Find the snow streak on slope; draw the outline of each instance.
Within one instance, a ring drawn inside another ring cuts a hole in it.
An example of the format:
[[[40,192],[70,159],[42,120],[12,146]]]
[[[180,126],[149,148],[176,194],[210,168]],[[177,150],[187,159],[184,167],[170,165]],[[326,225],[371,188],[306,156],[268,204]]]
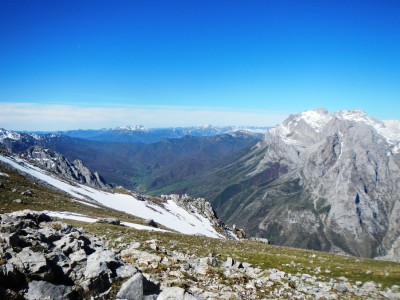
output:
[[[130,195],[106,192],[97,190],[80,184],[72,185],[66,182],[52,176],[48,173],[34,166],[30,165],[27,161],[17,158],[11,157],[7,157],[0,155],[0,160],[12,166],[17,169],[45,182],[79,199],[91,200],[100,203],[105,206],[128,213],[141,218],[148,219],[152,219],[156,222],[173,230],[186,234],[199,234],[216,238],[222,238],[223,236],[218,234],[207,219],[197,214],[191,214],[178,206],[172,201],[168,201],[164,208],[148,201],[141,201]]]
[[[83,222],[91,223],[95,223],[98,219],[88,217],[85,215],[76,213],[66,212],[44,211],[42,211],[46,214],[52,217],[63,219],[75,220]],[[169,232],[166,230],[152,227],[139,224],[136,224],[128,222],[121,222],[122,225],[139,230],[157,231],[160,232]]]

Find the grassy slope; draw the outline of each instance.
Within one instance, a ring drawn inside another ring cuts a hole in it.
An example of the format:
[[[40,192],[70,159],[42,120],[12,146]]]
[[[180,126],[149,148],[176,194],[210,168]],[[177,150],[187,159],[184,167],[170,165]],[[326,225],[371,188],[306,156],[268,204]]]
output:
[[[95,223],[87,224],[76,221],[71,221],[72,225],[84,227],[89,232],[101,236],[105,236],[110,240],[112,245],[117,247],[119,243],[112,242],[118,237],[126,243],[137,241],[142,243],[151,239],[158,239],[157,245],[165,248],[169,251],[175,250],[186,253],[206,256],[210,253],[221,256],[221,262],[229,256],[239,261],[248,262],[262,269],[276,268],[292,274],[299,272],[317,276],[327,281],[331,278],[344,276],[352,282],[359,281],[365,282],[371,280],[384,286],[389,287],[400,282],[400,263],[398,263],[338,255],[322,252],[267,245],[254,241],[242,241],[222,240],[196,236],[192,236],[173,233],[161,233],[142,231],[116,226]],[[316,272],[317,267],[321,268],[321,273]]]

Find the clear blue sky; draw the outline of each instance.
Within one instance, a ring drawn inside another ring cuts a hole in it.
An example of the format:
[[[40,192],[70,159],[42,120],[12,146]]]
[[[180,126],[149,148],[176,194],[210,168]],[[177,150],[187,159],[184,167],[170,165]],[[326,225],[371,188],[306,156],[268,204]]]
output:
[[[156,1],[148,0],[112,1],[39,1],[0,0],[0,105],[27,103],[48,108],[54,105],[65,105],[71,108],[145,106],[151,111],[152,107],[188,107],[192,110],[198,107],[214,110],[250,111],[260,113],[281,115],[321,107],[333,111],[343,109],[361,109],[379,119],[400,119],[400,1],[341,1],[337,0],[283,1],[223,1],[209,0]]]

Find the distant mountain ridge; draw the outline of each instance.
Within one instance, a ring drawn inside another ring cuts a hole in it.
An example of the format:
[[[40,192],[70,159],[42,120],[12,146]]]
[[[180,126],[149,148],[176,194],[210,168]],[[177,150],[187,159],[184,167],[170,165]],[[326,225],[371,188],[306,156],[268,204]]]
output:
[[[113,128],[91,129],[82,129],[51,132],[16,132],[23,134],[29,134],[37,136],[62,135],[71,137],[103,142],[137,143],[142,143],[146,144],[158,142],[165,138],[180,138],[186,136],[204,137],[209,136],[213,136],[223,134],[232,134],[238,131],[245,131],[249,133],[261,135],[267,131],[269,127],[245,126],[215,126],[208,124],[202,126],[180,127],[152,128],[147,128],[142,125],[126,125]]]

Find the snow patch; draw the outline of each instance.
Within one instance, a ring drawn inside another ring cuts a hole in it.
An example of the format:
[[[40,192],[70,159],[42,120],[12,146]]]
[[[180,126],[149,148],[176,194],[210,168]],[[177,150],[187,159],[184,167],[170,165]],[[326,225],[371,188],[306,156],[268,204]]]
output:
[[[343,143],[341,140],[340,147],[340,153],[338,159],[339,161],[343,153]]]
[[[9,177],[9,175],[5,173],[0,172],[0,176]]]
[[[157,228],[156,228],[139,224],[132,223],[128,222],[121,222],[122,225],[139,230],[155,231],[160,232],[171,232],[163,229]]]
[[[80,221],[89,223],[93,223],[96,222],[97,219],[92,218],[88,217],[85,215],[77,213],[67,212],[47,211],[43,211],[43,213],[55,218],[66,219]]]
[[[231,237],[236,240],[239,240],[239,238],[234,234],[232,230],[228,229],[226,229],[227,234]]]
[[[323,127],[332,119],[332,116],[328,114],[329,113],[325,110],[321,109],[318,109],[314,110],[310,110],[300,113],[299,118],[304,121],[313,128],[316,132],[320,132]]]

